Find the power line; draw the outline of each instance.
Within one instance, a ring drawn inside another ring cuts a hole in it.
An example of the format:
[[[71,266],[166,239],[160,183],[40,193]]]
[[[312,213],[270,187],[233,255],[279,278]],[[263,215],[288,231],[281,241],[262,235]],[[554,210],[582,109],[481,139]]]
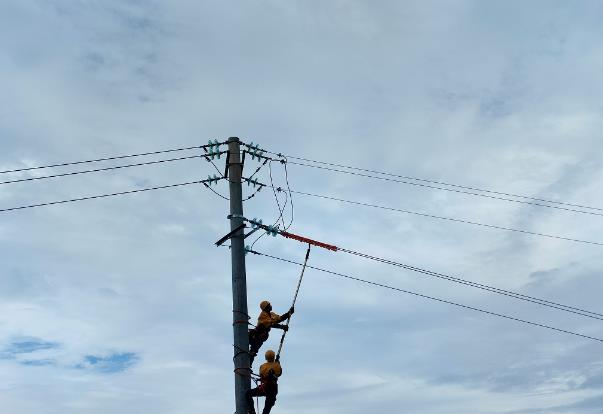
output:
[[[447,300],[426,295],[406,290],[383,284],[355,277],[341,273],[309,265],[306,267],[316,270],[335,276],[387,289],[420,297],[459,307],[502,318],[530,325],[539,327],[596,341],[603,342],[603,339],[582,334],[547,325],[518,318],[458,303]],[[295,261],[286,259],[255,251],[252,251],[252,253],[299,266],[303,266],[303,264]]]
[[[292,193],[302,195],[324,199],[345,203],[380,209],[431,218],[456,222],[489,228],[508,231],[537,236],[561,240],[587,244],[603,246],[603,243],[548,234],[494,225],[466,220],[423,213],[391,207],[349,200],[330,196],[311,193],[293,190],[291,190]]]
[[[427,179],[410,176],[396,174],[375,170],[328,162],[299,157],[266,151],[281,157],[286,157],[303,161],[338,167],[388,176],[393,177],[422,182],[459,188],[474,191],[519,198],[552,204],[564,205],[567,206],[594,210],[603,211],[603,208],[589,206],[558,201],[511,193],[486,189],[450,183],[446,182]]]
[[[498,294],[514,298],[515,299],[533,303],[539,305],[595,319],[603,320],[603,314],[586,310],[579,308],[561,304],[543,299],[537,298],[519,293],[498,288],[456,277],[423,269],[387,259],[378,257],[318,241],[302,236],[275,229],[274,226],[268,226],[261,223],[261,221],[244,219],[255,227],[264,229],[268,233],[274,233],[304,243],[312,244],[333,251],[338,251],[402,268],[430,276],[442,279]],[[254,248],[252,244],[251,250]]]
[[[194,146],[186,147],[164,150],[141,153],[108,157],[102,158],[79,161],[60,163],[36,167],[30,167],[0,171],[0,174],[11,173],[35,170],[58,167],[91,163],[114,160],[143,156],[153,155],[174,152],[206,148],[211,146],[209,145],[203,145],[199,146]]]
[[[109,197],[156,190],[170,188],[185,186],[196,184],[204,184],[209,188],[206,184],[207,180],[200,180],[196,181],[181,183],[154,187],[120,192],[90,196],[71,199],[27,205],[23,206],[0,209],[0,212],[6,212],[26,209],[45,206],[74,202]]]
[[[203,155],[195,155],[191,156],[145,162],[137,163],[101,168],[57,174],[45,176],[33,177],[28,178],[11,180],[0,182],[0,185],[31,181],[76,175],[120,169],[141,166],[172,162],[197,158],[208,158]]]
[[[398,262],[339,247],[338,251],[346,253],[382,263],[391,265],[415,272],[449,281],[506,296],[516,299],[533,303],[538,305],[552,308],[567,312],[576,314],[594,319],[603,320],[603,314],[582,309],[526,295],[516,292],[506,290],[483,284],[452,276],[408,265]]]
[[[603,216],[603,213],[592,212],[557,206],[550,205],[534,202],[518,200],[496,196],[449,188],[440,187],[433,185],[419,183],[396,179],[394,178],[383,177],[360,173],[316,165],[307,164],[289,161],[289,164],[321,169],[350,175],[358,176],[403,184],[421,187],[441,190],[451,192],[481,197],[498,200],[522,204],[531,205],[567,211],[584,214],[599,216]]]

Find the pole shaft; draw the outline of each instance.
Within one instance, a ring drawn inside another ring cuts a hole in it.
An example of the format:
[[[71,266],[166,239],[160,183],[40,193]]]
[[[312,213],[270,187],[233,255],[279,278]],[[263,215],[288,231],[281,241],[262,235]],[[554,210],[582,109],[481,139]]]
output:
[[[235,371],[235,390],[236,414],[247,414],[246,392],[250,389],[250,361],[249,354],[241,351],[249,349],[248,325],[240,321],[246,321],[248,315],[245,260],[244,237],[244,231],[242,227],[231,239],[232,282],[233,308],[234,359]],[[230,217],[231,232],[243,224],[242,179],[242,167],[240,153],[240,143],[238,138],[232,137],[228,139],[229,157],[228,173],[230,193]]]

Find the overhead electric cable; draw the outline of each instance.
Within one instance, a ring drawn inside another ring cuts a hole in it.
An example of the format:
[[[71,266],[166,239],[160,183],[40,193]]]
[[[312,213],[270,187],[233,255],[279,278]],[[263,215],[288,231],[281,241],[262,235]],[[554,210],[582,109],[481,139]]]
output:
[[[254,228],[261,228],[272,234],[280,234],[281,236],[327,249],[336,252],[343,252],[405,269],[457,283],[524,301],[559,310],[595,319],[603,320],[603,314],[586,310],[576,307],[565,305],[551,301],[530,296],[515,292],[502,289],[444,274],[412,266],[391,260],[374,256],[349,249],[315,240],[302,236],[277,229],[272,226],[265,225],[256,219],[251,220],[245,219],[246,221],[251,223]]]
[[[514,232],[543,237],[567,241],[594,245],[603,246],[602,242],[591,241],[561,236],[553,235],[525,230],[506,227],[477,222],[461,219],[453,218],[418,212],[391,207],[356,201],[339,198],[330,196],[311,193],[293,190],[290,190],[292,193],[302,195],[324,199],[356,205],[380,209],[390,211],[397,212],[448,221],[456,222],[489,228]]]
[[[309,265],[306,267],[312,269],[335,276],[383,288],[424,298],[459,307],[510,320],[555,331],[596,341],[603,342],[603,339],[582,334],[527,320],[474,307],[443,299],[434,297],[403,289],[355,277],[345,274]],[[255,251],[251,251],[251,253],[288,263],[303,266],[303,264],[295,261],[286,259]]]
[[[433,185],[425,184],[392,178],[385,177],[366,174],[351,171],[347,171],[333,168],[316,165],[307,164],[289,161],[289,164],[321,169],[345,174],[386,181],[421,187],[441,190],[451,192],[481,197],[498,200],[516,203],[543,207],[596,216],[603,216],[603,213],[592,212],[552,205],[551,205],[528,201],[516,200],[509,198],[482,194],[474,192],[441,187]]]
[[[272,161],[270,161],[268,166],[269,168],[269,173],[271,185],[278,208],[279,212],[279,217],[276,222],[278,223],[279,220],[282,220],[283,228],[285,227],[284,219],[283,216],[287,201],[288,201],[288,197],[286,198],[285,203],[281,209],[281,207],[277,194],[276,190],[274,188],[274,183],[272,175],[272,169],[271,167]]]
[[[205,186],[207,180],[199,180],[197,181],[193,181],[182,183],[159,186],[148,188],[124,191],[120,192],[90,196],[58,201],[48,202],[29,205],[8,208],[0,209],[0,212],[4,212],[27,209],[32,208],[67,203],[102,198],[143,192],[176,187],[198,184],[204,184]]]
[[[58,167],[91,163],[114,160],[143,156],[153,155],[174,152],[205,148],[211,145],[202,145],[200,146],[196,146],[186,147],[164,150],[141,153],[108,157],[102,158],[79,161],[71,162],[59,163],[35,167],[31,167],[15,169],[0,171],[0,174],[11,173],[35,170]]]
[[[286,157],[303,161],[343,168],[394,177],[410,180],[442,185],[469,190],[493,194],[519,198],[553,204],[563,205],[572,207],[603,211],[603,208],[570,203],[546,199],[523,195],[474,187],[427,179],[410,176],[396,174],[370,169],[363,168],[341,164],[322,161],[288,155],[266,151],[266,152],[277,155],[281,157]]]
[[[391,265],[415,272],[438,278],[445,280],[498,294],[533,303],[538,305],[552,308],[567,312],[576,314],[594,319],[603,320],[603,314],[586,310],[579,308],[558,303],[526,295],[516,292],[506,290],[483,284],[452,276],[408,265],[395,261],[374,256],[344,248],[338,247],[339,251],[382,263]]]
[[[289,223],[285,228],[285,230],[288,230],[292,225],[294,221],[294,209],[292,193],[289,183],[287,164],[287,160],[285,158],[285,162],[283,163],[285,172],[285,177],[287,188],[289,194],[289,198],[291,207],[291,219]]]
[[[77,175],[90,173],[107,171],[126,168],[149,165],[185,160],[197,158],[208,158],[204,155],[195,155],[191,156],[145,162],[137,163],[101,168],[79,171],[42,176],[11,180],[0,182],[0,185],[40,180],[54,178]]]

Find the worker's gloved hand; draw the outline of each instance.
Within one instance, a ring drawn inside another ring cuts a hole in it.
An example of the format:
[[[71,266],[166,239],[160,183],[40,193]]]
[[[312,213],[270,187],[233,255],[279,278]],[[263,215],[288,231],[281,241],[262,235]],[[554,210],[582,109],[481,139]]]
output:
[[[289,329],[290,328],[286,325],[285,326],[284,324],[283,329],[286,333]]]

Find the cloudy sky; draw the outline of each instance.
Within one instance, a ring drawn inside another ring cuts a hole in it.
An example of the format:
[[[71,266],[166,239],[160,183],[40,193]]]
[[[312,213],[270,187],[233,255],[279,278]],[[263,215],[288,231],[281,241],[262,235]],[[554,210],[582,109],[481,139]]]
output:
[[[295,156],[587,206],[603,207],[603,99],[603,5],[597,1],[297,1],[219,2],[183,0],[1,0],[0,11],[0,170],[191,146],[235,136],[271,151]],[[5,413],[89,414],[234,412],[229,251],[212,243],[228,231],[228,202],[198,185],[95,200],[0,213],[0,405]],[[603,344],[308,270],[282,358],[284,368],[276,414],[389,412],[436,413],[603,413]],[[601,313],[601,247],[297,195],[293,195],[293,232],[377,256]],[[355,176],[290,164],[288,170],[291,189],[416,212],[602,243],[603,220],[598,209],[583,214]],[[603,322],[508,298],[341,253],[315,250],[310,259],[312,265],[408,290],[595,337],[603,337]],[[0,209],[203,179],[216,171],[205,160],[195,159],[69,177],[0,185]],[[288,309],[300,268],[264,257],[247,256],[250,314],[255,318],[260,300],[269,298],[278,312]],[[244,204],[246,215],[271,222],[279,215],[274,196],[268,187]],[[290,240],[263,237],[254,249],[299,262],[305,246]],[[82,165],[1,175],[3,181],[92,168]],[[134,159],[139,162],[199,154],[194,150]],[[284,167],[272,164],[273,184],[285,185]],[[262,183],[271,183],[267,165],[257,176]],[[97,168],[130,163],[123,161],[92,164]],[[260,164],[247,160],[247,176]],[[224,181],[213,189],[227,195]],[[289,205],[284,215],[286,225],[292,219]],[[266,346],[277,346],[278,334]]]

